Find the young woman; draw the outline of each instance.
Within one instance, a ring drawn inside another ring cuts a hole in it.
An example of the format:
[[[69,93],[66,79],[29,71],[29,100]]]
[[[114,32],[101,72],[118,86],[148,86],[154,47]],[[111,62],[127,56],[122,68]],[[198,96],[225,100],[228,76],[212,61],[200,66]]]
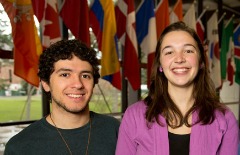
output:
[[[217,96],[206,65],[206,56],[202,44],[195,31],[187,26],[182,22],[177,22],[167,27],[163,32],[158,42],[156,50],[148,96],[143,100],[131,105],[126,111],[120,126],[116,152],[116,155],[189,155],[237,155],[237,151],[239,140],[239,133],[238,124],[232,112],[219,101],[219,97]]]

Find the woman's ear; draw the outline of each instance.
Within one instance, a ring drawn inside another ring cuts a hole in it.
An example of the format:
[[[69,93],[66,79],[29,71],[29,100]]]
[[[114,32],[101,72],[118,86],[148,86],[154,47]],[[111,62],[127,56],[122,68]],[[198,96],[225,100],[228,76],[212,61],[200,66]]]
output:
[[[200,64],[200,69],[203,69],[205,66],[203,62]]]
[[[43,88],[46,92],[49,92],[50,90],[49,84],[47,82],[43,81],[41,81],[41,84]]]

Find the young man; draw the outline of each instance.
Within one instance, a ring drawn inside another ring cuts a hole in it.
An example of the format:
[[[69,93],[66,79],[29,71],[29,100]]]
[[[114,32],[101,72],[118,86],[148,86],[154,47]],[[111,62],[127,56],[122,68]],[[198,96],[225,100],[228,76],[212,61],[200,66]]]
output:
[[[40,57],[39,64],[39,70],[38,75],[40,78],[42,86],[52,105],[52,109],[50,114],[44,118],[32,124],[10,139],[6,146],[4,154],[7,155],[23,154],[46,155],[61,154],[65,155],[69,154],[94,155],[98,154],[111,155],[115,155],[115,150],[119,125],[119,121],[115,118],[95,113],[89,110],[89,104],[93,91],[94,86],[98,83],[99,76],[99,62],[96,56],[96,52],[77,40],[62,40],[52,45],[47,49],[43,53]]]

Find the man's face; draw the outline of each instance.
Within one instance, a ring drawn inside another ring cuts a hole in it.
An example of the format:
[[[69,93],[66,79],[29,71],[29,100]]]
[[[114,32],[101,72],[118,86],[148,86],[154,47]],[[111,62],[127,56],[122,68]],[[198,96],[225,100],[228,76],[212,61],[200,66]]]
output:
[[[50,79],[50,83],[48,84],[43,81],[42,82],[43,87],[46,92],[50,92],[52,97],[52,106],[67,112],[74,113],[80,113],[84,111],[89,110],[88,108],[88,104],[92,95],[94,86],[93,72],[93,68],[92,67],[87,61],[83,61],[78,58],[75,56],[70,60],[61,60],[57,61],[54,65],[54,72],[51,74]]]

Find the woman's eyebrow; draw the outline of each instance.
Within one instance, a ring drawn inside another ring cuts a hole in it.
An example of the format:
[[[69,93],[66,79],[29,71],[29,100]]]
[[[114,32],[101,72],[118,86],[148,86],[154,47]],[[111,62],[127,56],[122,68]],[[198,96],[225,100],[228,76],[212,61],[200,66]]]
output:
[[[195,48],[197,51],[197,48],[192,44],[184,44],[184,46],[191,46]]]
[[[165,46],[162,50],[162,51],[167,48],[171,48],[173,46],[167,45],[169,46]]]

